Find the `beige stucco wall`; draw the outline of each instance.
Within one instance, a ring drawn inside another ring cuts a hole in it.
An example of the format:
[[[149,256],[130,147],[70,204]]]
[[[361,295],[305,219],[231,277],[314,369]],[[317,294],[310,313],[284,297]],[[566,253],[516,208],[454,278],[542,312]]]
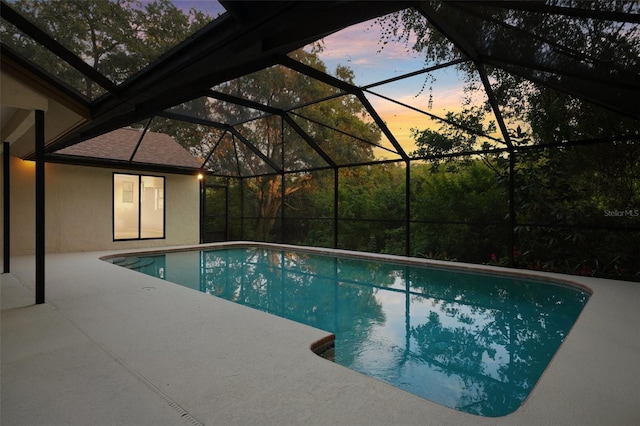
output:
[[[165,246],[170,245],[194,244],[199,242],[199,183],[196,176],[153,173],[47,163],[45,169],[45,197],[46,213],[45,222],[46,232],[45,241],[47,253],[52,253]],[[165,176],[165,198],[166,212],[165,239],[114,242],[112,232],[112,172]],[[11,255],[33,254],[35,243],[35,163],[11,157]]]

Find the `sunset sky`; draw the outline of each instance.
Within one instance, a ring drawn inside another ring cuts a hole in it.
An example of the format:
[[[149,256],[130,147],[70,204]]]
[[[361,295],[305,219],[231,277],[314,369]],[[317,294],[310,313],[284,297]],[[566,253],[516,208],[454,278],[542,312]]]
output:
[[[332,74],[338,64],[346,66],[354,71],[356,85],[363,86],[413,72],[435,64],[426,64],[424,58],[403,44],[390,42],[380,49],[380,26],[372,20],[344,29],[323,39],[324,51],[319,55]],[[439,116],[444,116],[447,111],[460,111],[463,100],[463,78],[452,67],[428,75],[424,74],[392,83],[371,88],[371,91]],[[420,113],[393,103],[375,95],[367,94],[368,98],[405,150],[409,152],[416,148],[410,134],[412,128],[423,129],[437,129],[441,124]],[[172,0],[175,5],[185,11],[194,8],[215,17],[225,9],[216,1],[208,0]],[[388,153],[379,154],[390,158]],[[391,147],[385,140],[384,145]],[[476,101],[482,102],[483,98]]]
[[[347,66],[354,71],[356,85],[363,86],[403,75],[435,64],[426,64],[424,58],[402,43],[389,42],[380,50],[380,26],[373,20],[350,27],[323,39],[324,51],[319,55],[331,73],[338,64]],[[371,91],[435,115],[444,116],[447,111],[460,111],[463,100],[463,78],[452,67],[428,74],[423,74],[391,83],[371,88]],[[422,130],[427,128],[436,129],[440,126],[439,122],[431,119],[427,116],[374,95],[366,95],[406,151],[415,151],[415,145],[410,135],[412,127]]]

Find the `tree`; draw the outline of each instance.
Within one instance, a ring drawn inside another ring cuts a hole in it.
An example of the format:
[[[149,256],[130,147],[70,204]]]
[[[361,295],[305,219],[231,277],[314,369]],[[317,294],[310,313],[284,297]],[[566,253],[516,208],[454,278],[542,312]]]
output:
[[[339,247],[353,250],[401,254],[405,253],[405,237],[404,233],[405,225],[405,169],[395,164],[381,164],[366,166],[345,168],[340,171],[339,192]]]
[[[17,0],[9,5],[40,28],[115,84],[120,84],[212,20],[213,18],[194,9],[185,12],[168,0],[158,0],[143,3],[137,0],[99,0],[95,1],[75,0],[56,1],[40,0]],[[33,40],[2,21],[2,42],[16,50],[63,82],[90,98],[94,99],[105,93],[106,89],[77,71]],[[207,151],[201,148],[211,145],[218,135],[215,129],[155,117],[151,124],[150,130],[169,134],[198,158],[204,159]],[[198,114],[205,109],[205,102],[200,98],[178,107],[179,112],[188,115]],[[142,127],[144,123],[130,123],[134,127]]]
[[[270,115],[229,102],[212,99],[209,113],[212,120],[233,124],[239,135],[229,135],[224,143],[219,144],[208,166],[218,170],[241,175],[258,176],[244,179],[245,187],[251,196],[255,213],[255,234],[251,237],[262,240],[269,239],[284,203],[296,204],[292,199],[307,185],[312,176],[307,173],[276,174],[269,162],[277,168],[289,172],[306,170],[315,167],[328,167],[328,163],[306,142],[305,138],[311,139],[338,164],[369,161],[373,158],[373,145],[355,145],[352,139],[357,138],[376,143],[380,138],[380,131],[374,124],[364,120],[365,108],[358,100],[346,95],[315,104],[316,100],[335,95],[338,90],[308,76],[285,67],[277,65],[227,82],[214,88],[220,92],[275,108],[286,110],[282,115]],[[319,59],[316,51],[309,52],[301,49],[290,53],[291,57],[305,64],[326,72],[326,67]],[[351,83],[354,75],[348,68],[339,66],[335,73],[342,79]],[[268,161],[256,154],[255,150],[259,151]]]
[[[487,135],[496,131],[495,121],[491,120],[485,125],[487,111],[479,107],[464,108],[460,113],[448,112],[446,116],[447,122],[442,123],[438,131],[413,129],[411,132],[418,148],[411,156],[429,158],[434,166],[432,170],[436,171],[442,160],[448,163],[450,168],[460,164],[463,157],[452,156],[449,154],[468,154],[482,149],[486,150],[491,148],[488,142],[479,142],[482,138],[478,135]],[[495,155],[483,155],[481,157],[489,167],[493,168],[493,160],[497,159]]]
[[[605,218],[603,213],[609,209],[633,211],[640,201],[640,178],[637,171],[640,166],[640,125],[638,121],[537,83],[499,68],[485,66],[489,81],[515,147],[515,211],[517,246],[508,248],[515,253],[517,266],[640,280],[640,256],[630,248],[638,245],[640,238],[636,218],[630,217],[614,220]],[[478,43],[498,43],[498,48],[513,49],[551,66],[561,66],[568,56],[582,54],[585,62],[609,66],[612,75],[619,73],[636,75],[640,69],[640,35],[638,26],[620,22],[527,12],[505,8],[478,7],[474,20],[459,7],[438,3],[433,7],[441,13],[446,7],[447,17],[465,29],[470,28],[479,35]],[[469,133],[462,132],[461,128],[487,132],[480,125],[493,107],[487,103],[483,107],[465,110],[459,115],[449,113],[439,131],[414,129],[414,136],[419,147],[417,155],[446,156],[447,160],[435,159],[435,165],[446,160],[450,170],[459,169],[462,162],[455,154],[481,148]],[[424,56],[426,63],[436,63],[465,57],[418,10],[407,9],[378,21],[385,30],[381,42],[397,38]],[[525,44],[513,38],[495,41],[498,20],[522,31],[540,35],[543,28],[545,41]],[[581,3],[579,8],[636,14],[640,9],[637,2],[594,1]],[[455,67],[467,77],[467,96],[485,88],[478,78],[473,61],[466,61]],[[520,150],[521,145],[562,144],[573,141],[586,141],[613,137],[621,141],[573,147]],[[504,155],[485,156],[481,158],[496,174],[496,179],[503,182],[507,179]],[[484,14],[492,19],[475,19]]]
[[[55,1],[41,0],[18,0],[9,4],[68,49],[116,84],[122,82],[211,20],[209,16],[193,9],[185,13],[168,0],[157,0],[144,4],[137,0],[100,0],[96,1],[74,0]],[[105,90],[42,47],[36,42],[3,21],[2,26],[2,42],[15,49],[49,72],[91,99],[103,94]]]
[[[262,176],[244,180],[244,187],[251,196],[256,219],[255,238],[268,240],[284,201],[293,198],[310,179],[310,175],[300,174],[274,175],[277,170],[295,171],[315,167],[328,167],[327,163],[304,139],[311,138],[337,162],[367,161],[373,158],[371,145],[353,146],[354,138],[377,142],[381,135],[376,126],[364,118],[364,108],[355,97],[345,95],[314,104],[314,100],[338,94],[337,89],[282,66],[276,66],[221,84],[213,89],[276,108],[287,109],[287,117],[269,114],[212,98],[198,98],[172,109],[176,112],[234,126],[234,132],[155,117],[150,126],[151,130],[170,134],[197,157],[203,160],[210,156],[209,169],[217,173],[233,176]],[[149,3],[132,0],[97,1],[71,0],[66,1],[18,0],[11,5],[114,83],[121,83],[209,21],[210,17],[194,10],[185,13],[168,0],[156,0]],[[21,52],[64,82],[93,100],[106,91],[30,39],[5,23],[3,27],[3,42]],[[299,50],[290,54],[292,58],[326,72],[326,67],[318,58],[319,45],[310,52]],[[347,67],[338,66],[335,74],[344,81],[352,82],[353,74]],[[144,123],[131,123],[139,128]]]
[[[496,178],[495,172],[482,161],[477,159],[461,161],[452,169],[434,171],[432,164],[412,165],[411,193],[412,221],[416,224],[411,228],[412,255],[479,263],[488,262],[494,253],[495,258],[504,254],[508,233],[504,219],[508,212],[508,200],[504,184]]]

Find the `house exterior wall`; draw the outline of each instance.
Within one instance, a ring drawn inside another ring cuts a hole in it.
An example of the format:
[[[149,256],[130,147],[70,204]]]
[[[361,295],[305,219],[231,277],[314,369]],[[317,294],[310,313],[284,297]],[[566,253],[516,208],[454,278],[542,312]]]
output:
[[[45,198],[46,214],[45,221],[46,233],[45,237],[46,253],[52,253],[153,247],[173,245],[194,244],[199,243],[199,182],[196,176],[164,174],[47,163],[45,167]],[[132,241],[113,241],[113,217],[112,184],[113,172],[165,176],[165,204],[166,208],[165,239],[136,240]],[[35,163],[11,157],[10,167],[11,171],[11,255],[22,255],[33,254],[35,249]]]

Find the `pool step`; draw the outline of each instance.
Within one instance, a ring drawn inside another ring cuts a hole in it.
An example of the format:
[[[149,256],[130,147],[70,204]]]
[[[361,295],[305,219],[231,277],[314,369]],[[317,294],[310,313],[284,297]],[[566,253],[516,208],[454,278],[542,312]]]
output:
[[[154,263],[154,260],[149,258],[142,258],[142,259],[135,257],[119,257],[111,260],[113,264],[135,270],[148,266]]]

